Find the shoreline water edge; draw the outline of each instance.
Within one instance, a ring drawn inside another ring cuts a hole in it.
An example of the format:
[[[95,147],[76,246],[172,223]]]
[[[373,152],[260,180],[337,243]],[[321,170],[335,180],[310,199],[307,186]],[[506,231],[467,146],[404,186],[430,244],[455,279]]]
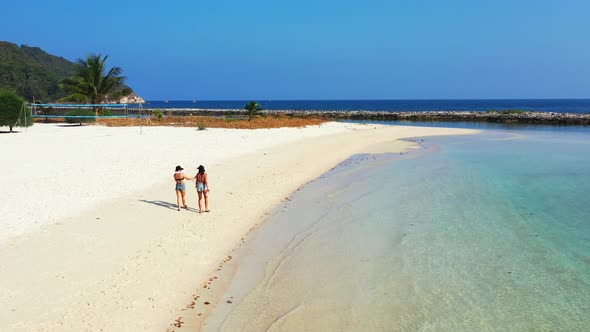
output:
[[[0,284],[0,318],[3,330],[166,330],[173,319],[180,316],[194,294],[219,266],[248,231],[259,224],[288,195],[352,155],[359,153],[398,152],[413,149],[414,144],[398,140],[410,137],[475,134],[477,130],[350,124],[333,122],[313,127],[249,130],[209,129],[203,132],[190,128],[146,127],[141,135],[135,127],[114,128],[99,126],[73,127],[45,124],[35,125],[23,135],[4,135],[0,147],[12,156],[14,163],[3,165],[1,182],[14,189],[2,199],[12,203],[2,208],[0,225],[8,236],[0,244],[1,275]],[[194,213],[194,200],[187,211],[178,212],[171,207],[174,198],[170,183],[169,168],[179,163],[186,167],[195,162],[206,165],[215,191],[211,193],[211,213],[201,215]],[[170,142],[181,141],[201,148],[170,151]],[[32,174],[26,185],[19,185],[17,174]],[[44,165],[44,172],[35,172],[39,165]],[[102,149],[87,149],[89,143]],[[31,200],[39,209],[30,209]]]
[[[584,233],[590,229],[585,217],[589,211],[580,195],[589,189],[588,154],[574,155],[580,151],[589,151],[588,133],[564,132],[558,134],[547,132],[530,132],[524,135],[504,132],[491,132],[468,137],[452,136],[413,140],[422,148],[401,154],[358,154],[348,159],[291,195],[257,228],[234,249],[226,263],[211,277],[176,323],[177,331],[289,330],[418,330],[423,328],[444,331],[501,330],[587,330],[590,320],[584,313],[590,308],[586,300],[589,295],[587,258],[590,253]],[[523,152],[534,166],[518,158]],[[563,199],[551,199],[556,194]]]
[[[315,191],[314,198],[319,199],[324,196],[328,197],[333,194],[332,189],[324,187],[326,179],[336,175],[347,176],[352,168],[366,169],[380,164],[394,162],[410,158],[420,158],[439,150],[436,145],[425,143],[423,138],[404,138],[399,140],[415,145],[412,149],[398,152],[388,152],[362,153],[356,154],[339,163],[325,173],[300,187],[288,196],[268,214],[262,222],[248,231],[216,270],[202,285],[182,313],[174,322],[168,332],[209,331],[227,330],[225,323],[232,311],[269,272],[267,264],[272,265],[270,269],[276,272],[282,263],[273,263],[276,251],[291,253],[291,247],[300,245],[306,239],[301,239],[301,231],[314,226],[316,222],[307,220],[300,220],[296,223],[290,224],[281,223],[281,231],[277,234],[277,221],[286,211],[294,209],[316,211],[313,204],[293,206],[293,200],[296,195],[300,198],[301,192]],[[249,323],[246,330],[267,330],[269,328]],[[302,216],[313,215],[313,212],[302,212]],[[269,228],[275,229],[269,232]]]

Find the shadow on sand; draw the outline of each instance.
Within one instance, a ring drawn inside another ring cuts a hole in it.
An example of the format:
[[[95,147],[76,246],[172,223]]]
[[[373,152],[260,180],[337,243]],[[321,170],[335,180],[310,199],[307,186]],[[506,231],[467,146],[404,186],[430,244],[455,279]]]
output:
[[[174,203],[167,202],[159,200],[153,201],[155,200],[149,200],[141,199],[140,202],[146,203],[166,208],[173,210],[177,210],[177,205]],[[187,210],[193,212],[198,212],[198,210],[194,208],[190,208],[180,210]]]

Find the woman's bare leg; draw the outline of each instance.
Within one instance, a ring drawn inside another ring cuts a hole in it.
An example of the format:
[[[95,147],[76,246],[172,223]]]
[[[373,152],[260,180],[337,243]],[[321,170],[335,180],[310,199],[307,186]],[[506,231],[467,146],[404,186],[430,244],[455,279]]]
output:
[[[186,191],[181,191],[182,199],[182,205],[183,203],[182,207],[186,208],[187,207],[186,200]]]
[[[178,211],[180,211],[180,207],[182,196],[181,192],[180,190],[176,190],[177,201]]]
[[[205,211],[207,212],[209,211],[208,204],[208,194],[206,190],[205,192],[203,192],[205,203]]]
[[[198,195],[198,199],[199,213],[203,212],[202,211],[202,202],[203,192],[200,192],[199,190]]]

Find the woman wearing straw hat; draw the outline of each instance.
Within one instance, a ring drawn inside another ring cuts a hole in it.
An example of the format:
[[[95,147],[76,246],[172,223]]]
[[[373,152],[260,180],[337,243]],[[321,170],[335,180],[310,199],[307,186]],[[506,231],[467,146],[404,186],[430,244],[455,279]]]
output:
[[[175,172],[173,176],[175,183],[175,190],[177,198],[177,203],[178,209],[176,210],[180,211],[181,205],[182,200],[182,207],[186,209],[187,208],[186,199],[186,188],[184,180],[193,180],[194,178],[187,176],[183,173],[183,168],[179,165],[175,167]]]

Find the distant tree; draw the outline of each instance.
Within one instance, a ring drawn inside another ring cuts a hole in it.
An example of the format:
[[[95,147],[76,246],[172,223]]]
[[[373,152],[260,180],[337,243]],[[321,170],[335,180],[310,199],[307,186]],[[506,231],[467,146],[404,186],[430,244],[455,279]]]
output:
[[[16,126],[22,127],[27,126],[32,126],[34,121],[30,111],[31,110],[24,106],[24,99],[18,96],[15,92],[3,90],[0,90],[0,126],[8,126],[11,132],[13,132],[13,127]]]
[[[90,54],[84,59],[79,58],[74,65],[74,73],[72,77],[61,81],[60,87],[70,94],[60,101],[73,102],[80,102],[98,104],[104,101],[108,98],[116,99],[129,94],[133,91],[124,84],[126,79],[122,74],[123,70],[119,67],[113,67],[107,71],[106,62],[109,56],[105,56]],[[94,108],[96,116],[103,109]]]
[[[255,101],[251,101],[243,108],[248,111],[248,119],[249,121],[256,116],[259,111],[263,110],[263,109],[260,104]]]
[[[162,122],[163,120],[164,115],[162,111],[159,109],[157,109],[155,110],[153,115],[156,117],[159,122]]]

